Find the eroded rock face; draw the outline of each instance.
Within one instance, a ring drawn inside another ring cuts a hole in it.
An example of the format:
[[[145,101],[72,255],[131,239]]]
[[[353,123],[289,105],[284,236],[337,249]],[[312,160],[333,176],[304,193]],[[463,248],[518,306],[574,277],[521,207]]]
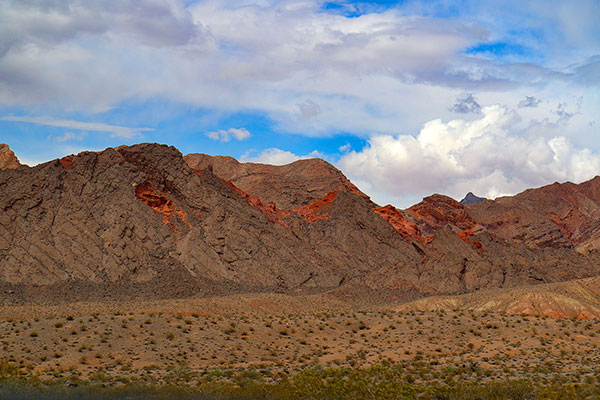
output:
[[[391,205],[387,205],[387,206],[375,208],[374,212],[386,220],[402,237],[406,241],[411,242],[415,240],[423,244],[429,244],[434,236],[427,237],[423,237],[422,233],[417,224],[411,221],[406,217],[397,209]]]
[[[423,201],[407,209],[407,211],[419,225],[422,231],[426,234],[433,234],[440,228],[447,226],[453,226],[461,231],[468,230],[472,230],[476,227],[476,223],[467,211],[464,205],[447,196],[435,194],[423,199]]]
[[[19,167],[20,165],[18,158],[15,156],[14,152],[12,152],[7,144],[0,144],[0,170],[15,169]]]
[[[412,251],[405,252],[411,256],[391,267],[378,268],[362,278],[348,281],[335,292],[342,294],[359,292],[367,296],[391,293],[398,298],[404,298],[408,294],[462,293],[489,287],[509,287],[546,282],[553,282],[594,275],[599,270],[596,262],[567,250],[544,248],[531,249],[525,244],[506,240],[474,219],[468,207],[446,196],[433,194],[408,210],[398,210],[391,206],[379,207],[370,203],[374,213],[382,218],[397,234],[417,252],[417,258]],[[242,177],[249,173],[249,166],[226,157],[214,157],[195,155],[197,164],[212,167],[214,172],[224,174],[222,178]],[[270,182],[275,187],[286,187],[279,179],[289,184],[291,169],[287,176],[269,175]],[[286,204],[281,200],[289,198],[290,193],[274,191],[268,194],[274,203]],[[383,228],[373,235],[383,235],[389,239],[390,231]],[[322,214],[322,220],[330,220],[330,213]],[[255,165],[250,168],[269,167]],[[311,185],[308,180],[303,185]],[[339,171],[332,175],[339,176]]]

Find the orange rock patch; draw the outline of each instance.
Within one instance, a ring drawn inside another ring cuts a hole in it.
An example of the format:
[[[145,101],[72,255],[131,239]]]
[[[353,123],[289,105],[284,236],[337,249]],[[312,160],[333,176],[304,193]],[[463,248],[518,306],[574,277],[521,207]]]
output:
[[[302,206],[292,210],[300,217],[305,221],[309,223],[313,223],[319,220],[327,220],[331,218],[331,216],[327,214],[319,212],[319,211],[333,203],[337,197],[337,192],[335,191],[333,192],[329,192],[325,197],[310,204],[305,206]]]
[[[462,240],[467,243],[470,243],[473,248],[479,251],[479,250],[483,250],[483,245],[480,241],[469,239],[474,236],[474,232],[469,230],[470,231],[464,231],[457,234],[458,237]]]
[[[172,220],[173,217],[178,218],[191,229],[192,225],[188,222],[186,213],[182,210],[177,210],[177,205],[162,192],[154,188],[150,181],[146,180],[146,181],[135,187],[135,196],[161,216],[164,224],[175,230],[175,224]]]
[[[546,217],[558,227],[565,238],[566,237],[571,242],[573,242],[573,237],[576,231],[580,230],[586,226],[586,218],[580,211],[575,209],[571,209],[564,217],[561,217],[557,214],[553,212],[548,213]]]
[[[77,157],[78,156],[72,155],[70,155],[59,159],[59,161],[64,168],[67,169],[71,169]]]
[[[391,205],[387,205],[376,209],[372,210],[387,221],[405,241],[409,242],[416,240],[424,244],[428,244],[432,239],[423,237],[421,232],[418,226],[404,217],[396,208]]]
[[[474,233],[471,231],[464,231],[457,234],[457,236],[463,240],[465,242],[469,242],[468,238],[474,236]]]
[[[246,193],[233,184],[230,180],[224,182],[232,188],[241,195],[254,207],[258,209],[264,213],[271,222],[278,223],[284,226],[287,226],[283,220],[288,214],[289,216],[289,211],[282,210],[278,210],[274,202],[270,202],[264,203],[256,196]]]

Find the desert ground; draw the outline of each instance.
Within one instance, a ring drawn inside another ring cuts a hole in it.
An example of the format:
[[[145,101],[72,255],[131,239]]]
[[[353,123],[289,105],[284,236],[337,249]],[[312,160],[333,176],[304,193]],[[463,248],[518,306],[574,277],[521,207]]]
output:
[[[68,382],[91,380],[114,384],[133,381],[161,384],[177,382],[193,385],[202,380],[226,380],[249,371],[264,380],[271,381],[312,368],[324,367],[358,369],[378,365],[396,365],[401,367],[410,381],[418,383],[437,381],[490,381],[523,378],[543,382],[595,383],[600,375],[600,320],[518,315],[474,310],[399,311],[396,305],[366,309],[355,308],[322,296],[291,296],[268,294],[255,294],[204,299],[127,303],[82,303],[49,306],[33,305],[0,309],[0,347],[3,360],[40,380],[61,379]]]

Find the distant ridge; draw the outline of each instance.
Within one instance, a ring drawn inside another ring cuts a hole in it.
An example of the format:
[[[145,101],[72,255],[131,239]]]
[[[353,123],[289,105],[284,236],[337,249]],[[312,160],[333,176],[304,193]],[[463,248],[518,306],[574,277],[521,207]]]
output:
[[[470,204],[474,204],[482,202],[486,200],[486,198],[475,196],[472,192],[468,192],[466,196],[459,202],[464,205]]]

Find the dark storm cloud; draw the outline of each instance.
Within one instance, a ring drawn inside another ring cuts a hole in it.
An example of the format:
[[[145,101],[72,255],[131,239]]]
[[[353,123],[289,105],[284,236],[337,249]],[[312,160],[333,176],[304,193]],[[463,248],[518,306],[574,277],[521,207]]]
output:
[[[472,93],[469,93],[464,96],[457,98],[455,104],[451,107],[451,111],[462,114],[475,113],[481,113],[481,107],[477,100]]]
[[[518,107],[521,108],[529,107],[532,108],[538,107],[539,103],[542,101],[534,96],[526,96],[526,98],[518,103]]]

